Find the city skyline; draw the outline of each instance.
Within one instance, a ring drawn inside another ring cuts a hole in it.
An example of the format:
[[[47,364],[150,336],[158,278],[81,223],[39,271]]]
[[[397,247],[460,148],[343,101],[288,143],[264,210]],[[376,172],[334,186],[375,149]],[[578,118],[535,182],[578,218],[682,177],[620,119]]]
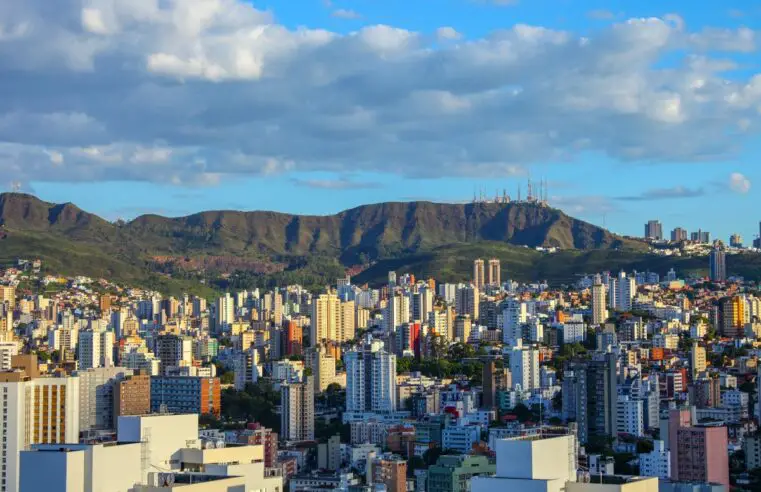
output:
[[[652,218],[694,230],[701,228],[723,238],[735,232],[751,239],[757,222],[732,212],[758,202],[758,116],[757,35],[761,15],[749,0],[698,6],[682,0],[664,6],[656,1],[559,3],[445,0],[434,9],[397,0],[385,2],[264,1],[251,4],[240,0],[168,2],[99,2],[85,5],[36,1],[3,3],[0,13],[5,22],[0,43],[0,66],[6,73],[7,104],[0,107],[0,163],[5,189],[30,191],[49,201],[79,203],[86,209],[114,219],[152,212],[179,216],[206,209],[272,209],[285,212],[325,214],[367,203],[421,199],[448,202],[469,200],[475,190],[515,192],[528,177],[550,181],[549,203],[568,213],[623,234],[641,235],[641,224]]]

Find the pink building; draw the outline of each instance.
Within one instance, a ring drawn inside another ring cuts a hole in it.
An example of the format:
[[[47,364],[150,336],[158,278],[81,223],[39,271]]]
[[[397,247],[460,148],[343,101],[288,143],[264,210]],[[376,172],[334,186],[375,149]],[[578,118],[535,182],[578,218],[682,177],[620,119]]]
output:
[[[669,421],[669,441],[671,456],[672,480],[679,481],[711,482],[722,484],[729,488],[728,437],[726,427],[693,425],[690,410],[685,409],[671,411]]]

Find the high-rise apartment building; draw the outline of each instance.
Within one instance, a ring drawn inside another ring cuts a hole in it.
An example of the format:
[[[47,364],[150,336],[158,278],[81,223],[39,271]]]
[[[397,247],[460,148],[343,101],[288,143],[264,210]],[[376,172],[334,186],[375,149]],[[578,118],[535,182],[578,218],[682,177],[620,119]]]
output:
[[[716,483],[724,485],[729,491],[728,436],[726,426],[700,425],[694,425],[691,409],[672,409],[669,415],[669,442],[671,454],[671,480],[682,482]]]
[[[285,356],[302,355],[303,351],[303,336],[302,338],[303,331],[302,327],[295,321],[291,320],[287,324],[285,331],[285,339],[284,343],[285,347]]]
[[[7,304],[10,310],[15,309],[16,303],[16,291],[15,287],[11,286],[0,285],[0,305]]]
[[[193,342],[192,338],[180,335],[170,334],[164,334],[157,337],[155,343],[155,355],[160,360],[161,366],[161,373],[165,375],[170,367],[187,367],[192,365],[193,355]]]
[[[671,242],[682,242],[688,240],[688,232],[684,229],[680,227],[676,227],[678,228],[673,229],[671,233]]]
[[[698,341],[693,341],[690,357],[690,368],[692,376],[692,380],[695,381],[699,376],[702,373],[707,369],[707,360],[705,347],[698,345]]]
[[[362,346],[345,354],[345,359],[347,378],[347,396],[346,400],[347,412],[391,412],[396,410],[396,357],[384,350],[383,343],[368,336]]]
[[[739,296],[726,297],[718,301],[717,312],[717,317],[719,333],[723,336],[733,338],[741,337],[744,333],[745,326],[748,321],[746,316],[747,312],[747,302],[744,296]]]
[[[663,230],[661,222],[657,220],[650,220],[645,226],[645,239],[659,240],[663,240]]]
[[[407,461],[397,456],[387,456],[376,459],[372,462],[373,480],[374,484],[383,484],[388,492],[407,492]]]
[[[157,413],[165,410],[170,413],[185,414],[212,415],[219,417],[221,410],[221,387],[219,378],[184,376],[152,376],[150,385],[151,397],[151,411]]]
[[[729,243],[731,247],[736,248],[741,248],[743,244],[743,240],[741,235],[737,233],[733,233],[730,237]]]
[[[355,301],[342,302],[336,294],[328,293],[315,298],[312,304],[310,341],[312,346],[327,342],[345,342],[353,339],[355,331]]]
[[[425,285],[410,294],[411,304],[411,321],[416,322],[423,322],[429,319],[430,314],[433,310],[434,298],[434,290]]]
[[[709,256],[709,272],[711,281],[718,282],[723,282],[727,280],[726,261],[726,253],[721,245],[716,245],[710,253]]]
[[[505,344],[514,345],[522,338],[522,325],[528,321],[528,309],[526,303],[514,298],[510,298],[505,302],[503,313],[503,341]]]
[[[512,377],[512,384],[514,389],[520,388],[522,390],[533,390],[541,387],[539,367],[539,351],[534,348],[522,347],[520,343],[509,352],[509,367]]]
[[[230,325],[235,321],[235,299],[228,293],[218,299],[216,305],[215,331],[218,334],[222,333],[227,330]]]
[[[608,282],[608,303],[610,308],[619,311],[630,311],[632,308],[632,302],[636,293],[636,280],[628,276],[622,270],[616,278],[610,278]]]
[[[480,292],[478,287],[474,285],[468,285],[460,284],[456,290],[455,303],[456,315],[469,316],[474,320],[478,320],[479,316],[479,312]]]
[[[114,391],[121,381],[134,373],[131,369],[120,367],[98,367],[78,371],[74,373],[79,379],[79,423],[80,431],[101,430],[113,429],[114,419]]]
[[[501,263],[499,259],[493,259],[495,258],[489,260],[488,265],[488,284],[492,286],[497,286],[501,285]]]
[[[597,436],[612,436],[616,433],[617,417],[617,362],[615,354],[607,353],[592,361],[578,361],[569,363],[564,372],[563,389],[563,419],[576,421],[578,428],[578,438],[581,443],[587,443],[590,437]]]
[[[305,367],[311,369],[314,380],[314,389],[316,393],[325,391],[330,384],[336,381],[336,360],[331,352],[329,352],[322,344],[307,350],[305,356]]]
[[[0,465],[0,492],[14,492],[19,490],[20,453],[35,444],[59,444],[79,441],[79,381],[78,377],[36,378],[31,379],[24,372],[0,373],[0,399],[3,417],[0,421],[0,455],[3,459]]]
[[[598,326],[604,323],[608,319],[608,314],[606,300],[606,286],[602,284],[601,278],[592,285],[591,298],[592,324]]]
[[[113,423],[114,429],[120,416],[146,415],[151,413],[151,374],[135,374],[117,382],[114,388],[114,400]]]
[[[478,289],[482,289],[485,285],[485,265],[484,260],[479,258],[479,259],[474,260],[473,277],[473,285]]]
[[[301,442],[314,440],[314,381],[312,376],[303,376],[302,380],[293,380],[281,385],[281,439],[286,442]]]
[[[410,316],[411,312],[410,307],[410,298],[402,293],[400,292],[392,292],[389,297],[388,302],[383,314],[384,318],[385,331],[388,333],[393,333],[397,327],[401,326],[410,322]]]
[[[115,339],[113,332],[107,331],[84,330],[79,332],[77,350],[80,369],[87,369],[113,366],[114,360],[113,356]]]

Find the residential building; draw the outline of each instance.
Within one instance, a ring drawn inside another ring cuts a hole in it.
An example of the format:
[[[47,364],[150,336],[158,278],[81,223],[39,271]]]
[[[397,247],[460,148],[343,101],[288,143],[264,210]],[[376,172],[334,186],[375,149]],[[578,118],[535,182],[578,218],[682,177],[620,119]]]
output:
[[[488,263],[488,284],[491,286],[501,286],[501,267],[500,260],[492,258]]]
[[[386,456],[374,460],[372,464],[372,469],[373,483],[378,484],[383,484],[387,492],[407,492],[407,486],[406,480],[407,472],[407,461],[398,456]]]
[[[314,441],[314,377],[304,375],[302,380],[293,380],[281,385],[281,439],[286,442]]]
[[[663,230],[661,222],[657,220],[650,220],[645,226],[645,239],[659,240],[663,240]]]
[[[718,282],[723,282],[727,280],[726,261],[726,254],[722,246],[718,243],[712,250],[709,255],[709,274],[711,281]]]
[[[539,366],[539,352],[536,348],[528,347],[523,347],[520,343],[508,353],[509,361],[509,369],[512,376],[512,389],[531,390],[540,388],[541,384]]]
[[[336,381],[336,360],[331,352],[326,349],[322,344],[307,350],[305,360],[305,367],[311,369],[315,380],[314,391],[318,393],[325,391],[329,385]]]
[[[114,386],[113,425],[115,427],[119,417],[123,416],[146,415],[151,412],[151,375],[141,373],[129,376],[125,379],[120,381]]]
[[[590,361],[576,361],[569,363],[564,372],[564,376],[562,392],[563,396],[563,419],[576,422],[578,429],[578,438],[581,443],[587,443],[590,437],[597,436],[613,436],[617,431],[617,365],[616,356],[611,353],[605,353]]]
[[[602,280],[598,278],[592,287],[591,296],[592,324],[598,326],[605,323],[608,317],[608,314],[606,302],[606,286],[602,284]]]
[[[99,367],[74,372],[79,379],[79,407],[80,411],[79,420],[80,432],[95,430],[114,429],[114,389],[120,382],[133,373],[131,369],[120,367]]]
[[[383,350],[383,343],[367,335],[362,346],[357,349],[344,353],[347,377],[347,412],[391,412],[396,410],[396,356]]]
[[[616,412],[616,434],[623,434],[638,437],[643,437],[645,428],[644,423],[644,411],[643,400],[637,399],[633,399],[626,395],[619,395],[618,398]]]
[[[722,484],[729,489],[728,439],[727,428],[723,426],[704,426],[694,425],[690,409],[676,409],[669,412],[669,439],[671,455],[671,478],[676,481],[711,482]]]
[[[79,369],[87,369],[113,366],[114,339],[114,333],[109,331],[84,330],[79,332],[78,342],[77,346],[79,365]]]
[[[472,478],[478,476],[488,476],[496,473],[496,465],[485,456],[453,455],[444,455],[439,457],[435,465],[428,468],[426,481],[428,492],[469,492]]]
[[[221,407],[221,387],[219,378],[180,376],[153,376],[150,383],[151,399],[151,411],[159,413],[166,412],[180,414],[212,415],[219,418]]]
[[[665,442],[661,440],[655,440],[653,443],[654,448],[652,452],[639,454],[640,470],[639,475],[647,477],[657,477],[660,479],[667,480],[671,477],[670,454],[665,446]]]
[[[192,338],[180,335],[170,334],[164,334],[157,337],[155,343],[155,356],[159,359],[161,374],[166,374],[169,367],[180,367],[192,365],[193,357],[193,342]]]
[[[483,259],[477,258],[479,259],[474,260],[473,275],[473,280],[472,284],[474,285],[476,289],[483,289],[485,285],[485,265]]]
[[[479,311],[480,289],[474,285],[459,285],[456,291],[455,298],[455,310],[457,315],[464,316],[468,316],[472,319],[475,320],[479,319]]]
[[[4,437],[0,443],[0,455],[5,460],[0,467],[0,492],[14,492],[19,490],[20,452],[36,444],[58,444],[79,441],[79,379],[75,377],[43,378],[31,378],[24,371],[12,372],[0,373],[0,395],[3,417],[0,423],[0,434]]]
[[[692,348],[690,354],[690,367],[693,381],[697,379],[707,368],[707,360],[705,347],[698,345],[698,341],[693,341]]]

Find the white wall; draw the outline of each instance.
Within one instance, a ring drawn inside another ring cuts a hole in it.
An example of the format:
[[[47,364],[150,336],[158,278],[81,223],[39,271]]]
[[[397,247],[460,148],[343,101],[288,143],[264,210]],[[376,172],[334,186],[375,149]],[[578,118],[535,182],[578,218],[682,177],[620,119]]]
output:
[[[41,452],[33,451],[20,453],[20,475],[19,492],[75,492],[85,491],[84,466],[85,454],[83,450],[63,452]],[[16,490],[13,484],[8,490]]]
[[[180,450],[184,448],[198,447],[198,415],[192,414],[181,415],[120,416],[118,420],[117,433],[117,441],[122,442],[141,442],[145,440],[147,464],[147,468],[143,470],[143,480],[147,479],[148,471],[163,472],[179,468],[179,460]]]
[[[537,440],[515,440],[505,439],[496,441],[497,467],[497,477],[508,478],[552,480],[559,479],[572,481],[576,479],[575,474],[571,474],[569,451],[572,439],[569,435]]]

